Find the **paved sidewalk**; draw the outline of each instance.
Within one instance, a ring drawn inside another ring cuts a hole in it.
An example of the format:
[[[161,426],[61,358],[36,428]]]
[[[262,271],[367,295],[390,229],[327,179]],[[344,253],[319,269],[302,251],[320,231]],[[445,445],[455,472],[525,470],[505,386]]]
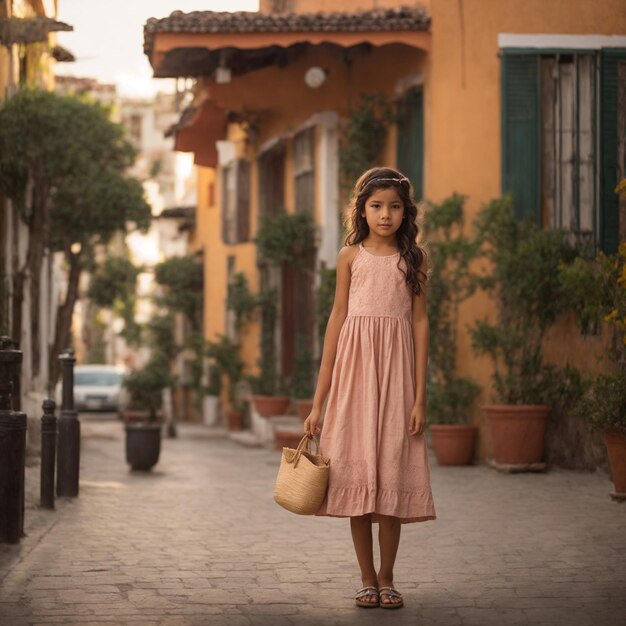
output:
[[[80,498],[59,501],[56,512],[38,510],[34,504],[38,489],[38,468],[29,468],[28,536],[17,546],[0,546],[0,625],[7,626],[62,624],[112,624],[140,626],[214,625],[218,626],[347,625],[500,626],[517,625],[626,626],[626,505],[610,501],[608,476],[555,470],[546,474],[503,475],[485,467],[431,468],[438,521],[404,526],[395,579],[408,605],[399,611],[354,608],[352,596],[359,583],[347,520],[293,516],[272,503],[271,491],[279,460],[278,451],[242,447],[203,427],[182,426],[178,440],[165,439],[160,463],[148,476],[129,472],[124,460],[122,426],[117,422],[83,421],[83,448]]]

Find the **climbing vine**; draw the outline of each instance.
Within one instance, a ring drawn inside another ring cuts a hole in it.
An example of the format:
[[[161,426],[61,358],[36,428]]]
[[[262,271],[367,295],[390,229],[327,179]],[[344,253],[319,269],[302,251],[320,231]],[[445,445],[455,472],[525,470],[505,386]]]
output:
[[[315,224],[312,216],[308,213],[287,214],[283,212],[275,216],[269,215],[262,216],[260,226],[255,239],[260,260],[276,265],[288,263],[298,267],[302,266],[308,252],[315,247]]]
[[[339,161],[340,183],[343,189],[348,191],[363,172],[377,164],[386,141],[389,126],[393,123],[394,117],[391,106],[383,94],[363,94],[359,104],[351,112],[341,132],[339,146]]]

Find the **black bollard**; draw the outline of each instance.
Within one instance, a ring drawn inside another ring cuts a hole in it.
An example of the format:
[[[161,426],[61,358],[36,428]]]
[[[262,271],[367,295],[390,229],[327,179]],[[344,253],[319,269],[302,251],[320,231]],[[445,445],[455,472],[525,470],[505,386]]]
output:
[[[42,406],[44,412],[41,421],[41,468],[40,491],[40,507],[48,509],[55,509],[55,475],[57,432],[57,418],[55,414],[56,403],[53,400],[45,399]]]
[[[0,542],[17,544],[23,535],[24,519],[25,456],[27,419],[25,413],[13,411],[11,398],[13,391],[12,380],[22,361],[22,353],[16,349],[16,343],[4,335],[0,340]]]
[[[76,360],[72,351],[68,349],[59,356],[62,372],[62,405],[58,423],[57,477],[57,497],[77,497],[79,489],[80,440],[80,424],[77,413],[74,409],[74,375],[73,368]]]

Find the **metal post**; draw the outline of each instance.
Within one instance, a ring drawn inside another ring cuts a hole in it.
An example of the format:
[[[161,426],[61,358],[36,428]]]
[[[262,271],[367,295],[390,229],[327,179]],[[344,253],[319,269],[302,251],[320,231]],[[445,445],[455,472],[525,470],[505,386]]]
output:
[[[40,507],[48,509],[55,509],[55,496],[54,492],[55,480],[56,449],[57,439],[57,418],[55,414],[56,403],[53,400],[45,399],[42,406],[44,414],[41,419],[41,468],[40,491]]]
[[[13,388],[12,380],[22,361],[22,352],[16,349],[16,343],[4,335],[0,339],[0,542],[17,544],[23,535],[24,519],[25,456],[27,419],[25,413],[13,411],[11,399]]]
[[[77,413],[74,409],[74,375],[73,368],[76,360],[72,352],[69,348],[59,356],[61,362],[62,378],[62,405],[58,423],[57,479],[57,497],[77,497],[79,489],[80,441],[80,424]]]

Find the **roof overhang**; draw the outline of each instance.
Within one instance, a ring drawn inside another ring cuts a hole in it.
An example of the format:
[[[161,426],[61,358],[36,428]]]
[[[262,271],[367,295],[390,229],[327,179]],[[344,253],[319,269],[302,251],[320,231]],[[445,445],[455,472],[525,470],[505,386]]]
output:
[[[196,12],[188,14],[174,13],[168,18],[148,20],[144,28],[144,51],[150,59],[155,77],[209,76],[219,67],[228,67],[234,76],[267,66],[287,64],[309,46],[328,44],[345,49],[367,46],[381,46],[398,43],[428,51],[430,47],[430,19],[423,9],[403,7],[399,9],[382,9],[349,13],[285,14]]]
[[[76,58],[72,52],[62,46],[56,45],[51,50],[51,54],[54,59],[58,62],[75,62]]]
[[[9,47],[15,44],[28,44],[47,41],[49,33],[63,31],[73,31],[73,27],[65,23],[43,16],[22,18],[13,17],[0,19],[0,44]]]
[[[194,164],[216,168],[218,161],[216,142],[224,138],[227,122],[227,112],[210,99],[205,99],[201,104],[187,108],[181,115],[179,122],[166,131],[166,136],[174,135],[174,149],[183,152],[194,152]]]

